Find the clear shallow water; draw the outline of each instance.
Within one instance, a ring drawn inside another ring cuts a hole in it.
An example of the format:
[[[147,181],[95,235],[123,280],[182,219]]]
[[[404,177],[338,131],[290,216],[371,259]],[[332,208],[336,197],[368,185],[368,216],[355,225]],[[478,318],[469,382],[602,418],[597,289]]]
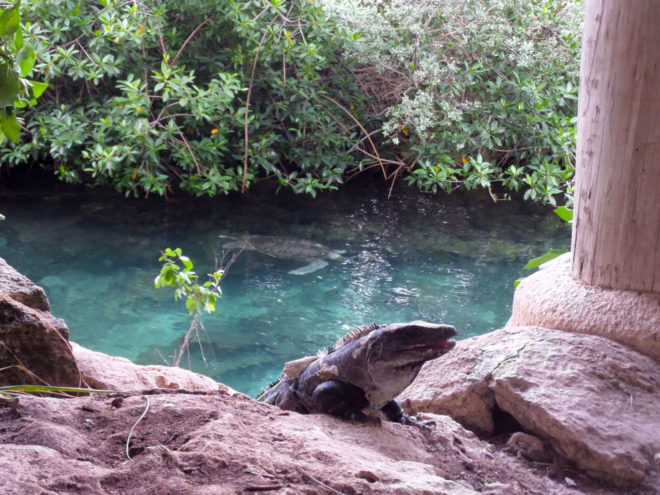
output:
[[[221,235],[251,234],[292,236],[321,242],[334,249],[345,250],[343,261],[330,261],[326,268],[300,277],[287,272],[306,263],[279,259],[245,250],[222,281],[223,296],[213,315],[204,315],[203,347],[205,364],[196,345],[182,364],[252,395],[279,375],[285,361],[315,353],[355,325],[422,319],[456,325],[460,339],[481,334],[503,326],[510,315],[514,280],[524,274],[520,267],[552,247],[568,247],[571,231],[549,211],[518,203],[494,204],[482,197],[432,197],[401,187],[388,201],[383,192],[363,186],[313,199],[293,196],[239,197],[169,202],[126,200],[95,194],[83,196],[66,193],[44,195],[37,199],[0,199],[0,210],[8,219],[0,224],[0,256],[46,290],[54,315],[66,319],[73,341],[95,350],[126,357],[140,364],[170,363],[191,321],[182,302],[174,302],[171,289],[155,289],[152,283],[160,268],[158,257],[164,247],[180,247],[194,262],[197,273],[209,273],[223,254]]]

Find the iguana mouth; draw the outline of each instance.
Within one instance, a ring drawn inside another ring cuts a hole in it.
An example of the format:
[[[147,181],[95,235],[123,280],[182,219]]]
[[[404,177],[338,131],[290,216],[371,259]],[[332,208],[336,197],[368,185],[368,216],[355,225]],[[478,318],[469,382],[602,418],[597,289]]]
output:
[[[409,346],[402,348],[403,350],[432,349],[450,349],[454,347],[456,343],[454,340],[445,339],[435,342],[428,344],[417,344]]]

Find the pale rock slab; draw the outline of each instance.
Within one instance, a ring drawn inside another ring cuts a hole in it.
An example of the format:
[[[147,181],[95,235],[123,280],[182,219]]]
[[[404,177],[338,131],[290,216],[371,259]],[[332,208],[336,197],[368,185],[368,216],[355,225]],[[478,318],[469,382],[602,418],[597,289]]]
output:
[[[176,367],[153,365],[143,366],[134,364],[124,357],[110,356],[100,352],[90,350],[71,341],[72,349],[85,382],[91,387],[97,389],[113,390],[123,392],[136,392],[157,389],[182,390],[190,392],[209,392],[221,390],[231,394],[239,393],[224,384],[219,383],[208,377],[191,371]]]
[[[658,476],[653,458],[660,448],[660,366],[652,359],[616,342],[598,336],[573,333],[536,327],[508,327],[492,333],[458,342],[454,351],[424,366],[415,382],[402,394],[403,404],[413,410],[447,413],[469,428],[485,433],[494,432],[493,415],[494,405],[512,415],[525,431],[531,432],[550,444],[556,452],[596,477],[618,485],[640,484],[646,476]]]
[[[455,348],[440,359],[427,363],[422,369],[411,386],[399,396],[399,400],[404,408],[415,412],[419,411],[447,415],[479,434],[489,435],[493,433],[495,427],[492,412],[495,405],[494,393],[489,386],[491,367],[486,363],[482,363],[482,359],[488,361],[488,357],[480,347],[471,345],[472,339],[457,341]],[[485,340],[496,343],[497,339],[489,339],[484,335]]]

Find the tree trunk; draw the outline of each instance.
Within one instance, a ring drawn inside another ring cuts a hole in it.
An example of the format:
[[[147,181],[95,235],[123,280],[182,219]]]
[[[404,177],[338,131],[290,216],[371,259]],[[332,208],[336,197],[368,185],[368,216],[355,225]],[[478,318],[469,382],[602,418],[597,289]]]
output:
[[[660,292],[660,2],[656,0],[587,0],[581,63],[578,114],[575,214],[572,243],[574,276],[591,285],[616,289]]]

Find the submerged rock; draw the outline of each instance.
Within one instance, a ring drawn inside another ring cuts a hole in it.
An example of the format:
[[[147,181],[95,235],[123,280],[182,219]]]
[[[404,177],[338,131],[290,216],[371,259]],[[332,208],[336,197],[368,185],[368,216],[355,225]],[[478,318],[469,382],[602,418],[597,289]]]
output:
[[[328,266],[327,260],[342,260],[343,250],[334,250],[322,244],[304,239],[291,237],[260,235],[246,235],[223,245],[223,249],[244,249],[256,251],[266,255],[281,259],[303,261],[310,263],[288,273],[296,275],[307,275]]]
[[[620,344],[598,336],[572,333],[535,327],[511,327],[459,342],[454,350],[442,360],[428,362],[421,370],[416,381],[403,394],[403,406],[414,410],[448,414],[469,428],[482,433],[491,434],[499,431],[495,415],[499,409],[512,416],[519,425],[519,429],[532,433],[550,444],[559,455],[595,477],[620,486],[633,485],[660,478],[652,457],[660,448],[660,367],[656,361]]]

